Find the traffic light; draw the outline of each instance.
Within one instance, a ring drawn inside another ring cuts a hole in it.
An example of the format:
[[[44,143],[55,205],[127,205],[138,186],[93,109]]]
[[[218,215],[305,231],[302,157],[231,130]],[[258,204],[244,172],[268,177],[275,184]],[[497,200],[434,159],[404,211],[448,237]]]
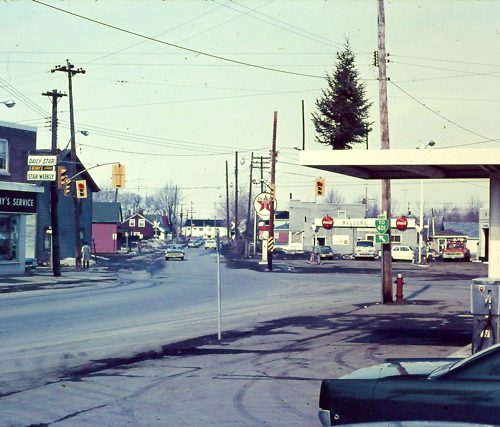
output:
[[[77,198],[87,198],[87,184],[86,180],[77,180],[76,182],[75,180],[76,188],[76,192]]]
[[[59,189],[64,187],[67,179],[68,179],[67,174],[67,168],[63,166],[58,166],[57,171],[57,175],[58,179],[57,180]]]
[[[112,188],[124,188],[125,186],[125,165],[117,164],[112,166]]]
[[[63,185],[64,193],[65,196],[70,196],[71,194],[71,185],[72,181],[67,177],[66,178]]]
[[[324,189],[325,183],[325,179],[323,178],[317,178],[315,184],[316,184],[316,188],[315,190],[316,196],[323,196],[325,191],[325,187]]]

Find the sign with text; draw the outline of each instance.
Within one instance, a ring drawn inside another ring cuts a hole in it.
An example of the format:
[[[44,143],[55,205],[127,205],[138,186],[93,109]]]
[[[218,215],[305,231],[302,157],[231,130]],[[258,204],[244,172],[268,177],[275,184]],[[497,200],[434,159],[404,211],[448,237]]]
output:
[[[28,158],[28,166],[56,166],[57,164],[57,156],[55,155],[29,155]]]
[[[326,216],[322,218],[322,224],[323,228],[327,230],[331,230],[333,227],[334,223],[334,219],[328,215],[326,215]]]
[[[387,231],[389,227],[389,220],[387,219],[379,219],[375,220],[375,227],[378,233],[381,234],[385,234]]]
[[[27,173],[27,181],[54,181],[57,179],[57,175],[56,170],[54,166],[29,166],[29,169]]]
[[[408,227],[408,220],[406,217],[402,216],[396,220],[396,225],[397,229],[401,231],[405,231]]]
[[[36,213],[36,197],[37,193],[33,192],[24,192],[5,190],[0,190],[0,212],[19,213]]]

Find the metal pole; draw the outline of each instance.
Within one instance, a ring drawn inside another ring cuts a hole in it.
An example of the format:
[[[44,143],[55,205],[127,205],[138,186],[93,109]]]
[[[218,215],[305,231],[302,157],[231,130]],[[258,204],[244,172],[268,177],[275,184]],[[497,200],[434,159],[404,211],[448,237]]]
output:
[[[250,223],[251,216],[252,196],[252,189],[253,167],[253,163],[254,159],[253,152],[251,153],[250,170],[249,188],[248,199],[247,215],[246,222],[246,228],[245,232],[246,242],[247,249],[250,243],[251,232]],[[247,250],[247,254],[248,256],[248,252]]]
[[[423,232],[424,228],[423,228],[424,206],[424,186],[423,179],[421,179],[420,182],[420,229],[419,238],[418,259],[418,263],[421,264],[422,262],[422,254],[423,238],[424,234]]]
[[[238,153],[236,150],[235,155],[235,199],[234,203],[235,231],[235,239],[237,242],[239,235],[239,222],[238,201],[239,194],[238,191]]]
[[[218,340],[221,340],[222,336],[221,327],[221,288],[220,265],[220,240],[219,231],[217,230],[216,238],[217,252],[217,302],[218,324]]]
[[[232,241],[231,240],[230,227],[230,222],[229,201],[229,186],[228,165],[228,161],[226,161],[226,225],[228,242]]]
[[[305,115],[304,100],[302,100],[302,150],[305,150]]]
[[[389,138],[387,92],[386,60],[385,43],[385,23],[384,0],[378,0],[378,36],[379,80],[379,95],[380,113],[381,135],[381,149],[390,149]],[[388,234],[390,243],[382,245],[382,303],[388,303],[393,301],[392,290],[392,271],[391,248],[391,189],[390,180],[384,179],[382,182],[382,210],[385,214],[389,222]]]

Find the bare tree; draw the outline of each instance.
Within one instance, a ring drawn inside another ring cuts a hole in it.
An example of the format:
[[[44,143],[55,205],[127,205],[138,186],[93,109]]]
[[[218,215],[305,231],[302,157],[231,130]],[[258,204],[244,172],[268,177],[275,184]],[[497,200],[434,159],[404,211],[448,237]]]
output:
[[[325,198],[325,202],[327,203],[340,204],[344,203],[345,200],[344,197],[338,190],[332,189],[327,194]]]
[[[138,194],[130,192],[124,192],[119,195],[118,199],[122,207],[122,211],[130,215],[138,211],[141,206],[142,198],[143,197]]]
[[[94,202],[114,202],[115,200],[115,190],[114,190],[110,188],[100,187],[100,191],[92,194],[92,198]]]

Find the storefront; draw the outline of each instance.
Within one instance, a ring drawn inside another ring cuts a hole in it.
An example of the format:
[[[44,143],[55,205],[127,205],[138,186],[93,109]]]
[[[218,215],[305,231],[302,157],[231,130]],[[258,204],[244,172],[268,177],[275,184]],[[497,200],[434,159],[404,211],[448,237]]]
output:
[[[20,274],[24,274],[25,268],[26,249],[34,242],[27,242],[26,224],[28,215],[36,215],[37,203],[36,205],[37,193],[44,192],[43,188],[30,184],[4,182],[0,182],[0,276]]]

